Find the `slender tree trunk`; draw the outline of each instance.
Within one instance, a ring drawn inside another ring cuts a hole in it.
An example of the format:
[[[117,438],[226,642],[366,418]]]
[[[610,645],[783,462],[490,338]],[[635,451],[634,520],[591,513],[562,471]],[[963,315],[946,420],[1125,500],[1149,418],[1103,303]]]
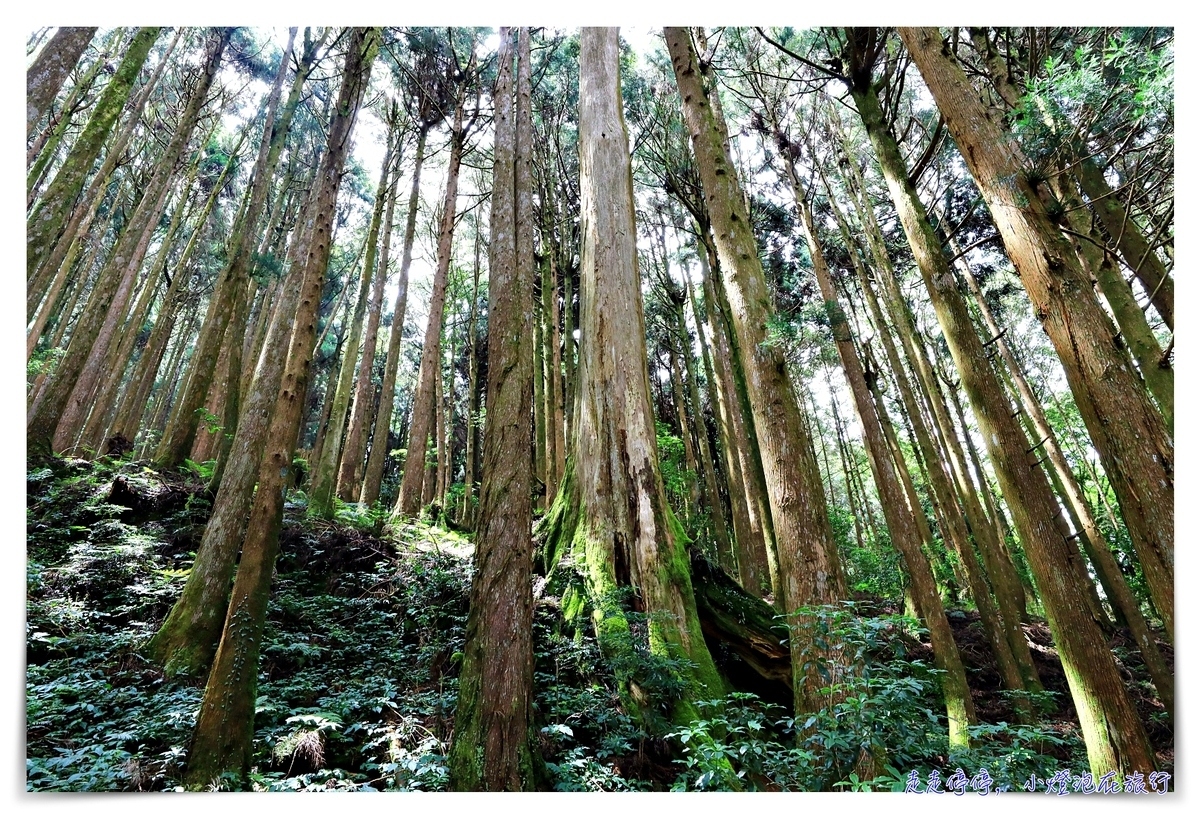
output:
[[[688,29],[666,28],[665,33],[713,227],[713,232],[743,364],[754,423],[762,456],[782,582],[782,606],[795,630],[791,639],[796,714],[814,712],[827,702],[821,690],[829,684],[817,671],[818,663],[836,659],[808,641],[809,635],[802,631],[807,618],[794,613],[804,605],[837,605],[846,597],[846,586],[838,556],[811,439],[807,433],[780,348],[764,343],[770,318],[770,300],[744,198],[729,153],[725,129],[708,100]]]
[[[1100,306],[1073,253],[1024,170],[1028,165],[1018,146],[1005,138],[991,111],[984,108],[961,69],[941,54],[941,37],[935,29],[902,29],[900,34],[941,109],[986,202],[1010,256],[1063,365],[1074,398],[1114,488],[1151,592],[1169,635],[1173,637],[1174,552],[1173,477],[1174,452],[1172,439],[1125,353],[1111,344],[1116,330]]]
[[[455,790],[530,790],[534,788],[534,747],[532,739],[533,659],[533,597],[531,579],[533,566],[531,480],[532,342],[531,333],[534,274],[529,29],[520,28],[515,115],[511,95],[511,32],[501,27],[499,55],[489,268],[488,394],[480,520],[453,743],[449,754],[450,782]]]
[[[257,464],[258,487],[250,513],[243,550],[219,646],[207,683],[189,753],[185,781],[190,789],[200,789],[224,773],[232,773],[242,783],[250,770],[260,645],[274,565],[279,546],[285,488],[289,479],[316,327],[316,315],[331,247],[331,228],[342,169],[357,112],[369,79],[370,67],[381,41],[381,30],[356,28],[350,31],[344,79],[329,129],[329,146],[323,158],[316,195],[308,212],[313,224],[309,241],[297,244],[291,258],[304,283],[292,321],[277,327],[283,335],[291,335],[291,349],[274,406],[266,409],[271,417],[264,455]]]
[[[413,177],[407,212],[403,251],[397,293],[389,335],[388,350],[370,451],[360,501],[369,507],[379,499],[395,396],[395,384],[398,370],[406,307],[409,271],[411,263],[420,188],[420,176],[425,154],[428,128],[421,125],[414,156]]]
[[[387,279],[395,201],[398,188],[394,176],[387,186],[383,244],[368,307],[368,318],[362,346],[363,352],[352,405],[351,416],[340,466],[338,484],[338,496],[348,502],[357,500],[361,488],[368,416],[373,396],[372,382],[379,327],[383,306],[383,292]],[[401,134],[393,123],[397,148],[397,169],[402,158],[398,149]]]
[[[231,33],[230,29],[221,29],[212,36],[206,59],[175,133],[160,159],[150,191],[142,200],[100,274],[90,300],[72,334],[71,343],[46,388],[41,401],[30,414],[26,425],[30,453],[49,453],[56,430],[67,408],[72,391],[89,382],[93,385],[100,373],[84,368],[89,361],[99,362],[107,351],[107,342],[101,342],[99,337],[111,308],[120,314],[131,288],[133,279],[145,253],[149,235],[161,209],[175,164],[189,139]]]
[[[706,318],[713,340],[713,364],[716,374],[717,400],[728,426],[727,452],[730,474],[736,476],[738,506],[743,515],[735,511],[735,533],[738,550],[739,583],[750,593],[761,598],[771,594],[775,586],[775,571],[771,569],[769,519],[763,512],[765,489],[759,482],[757,472],[751,461],[751,438],[749,430],[754,420],[744,412],[733,372],[733,355],[728,327],[716,298],[716,286],[708,256],[710,248],[703,242],[698,251],[705,297]],[[776,593],[774,602],[778,608],[783,602]],[[734,494],[731,486],[731,506]]]
[[[1008,400],[995,376],[956,287],[955,279],[910,179],[895,141],[887,134],[874,89],[858,83],[851,88],[901,220],[989,450],[990,455],[1034,572],[1083,729],[1093,772],[1097,777],[1108,771],[1153,770],[1155,760],[1099,626],[1086,614],[1086,600],[1070,565],[1072,546],[1066,540],[1066,527],[1044,474],[1028,467],[1029,441],[1008,408]]]
[[[482,238],[478,220],[474,222],[475,232],[473,276],[471,301],[469,313],[467,334],[468,356],[468,410],[466,418],[466,445],[464,469],[464,490],[460,518],[465,526],[474,527],[475,481],[476,474],[478,425],[476,421],[478,416],[478,374],[477,323],[479,300],[479,285],[481,269],[480,258]]]
[[[176,467],[192,448],[199,420],[197,412],[209,390],[222,342],[227,336],[232,344],[240,341],[240,336],[226,335],[230,317],[237,309],[236,300],[246,292],[256,244],[257,231],[274,172],[283,149],[294,113],[299,103],[302,87],[314,64],[318,45],[305,36],[305,48],[286,103],[277,114],[284,79],[296,31],[290,28],[288,44],[267,100],[263,134],[248,195],[249,203],[227,246],[228,261],[217,279],[180,401],[155,454],[155,464],[162,468]]]
[[[1085,158],[1076,167],[1075,171],[1082,187],[1105,230],[1116,243],[1123,260],[1138,278],[1154,307],[1169,329],[1174,329],[1174,297],[1173,280],[1155,251],[1150,246],[1139,226],[1130,216],[1106,181],[1100,164],[1093,158]]]
[[[342,438],[354,383],[354,378],[365,318],[373,289],[382,289],[382,284],[373,288],[372,281],[376,277],[375,268],[380,231],[388,197],[389,177],[394,151],[390,134],[375,198],[374,208],[367,235],[363,265],[358,288],[358,297],[343,352],[336,387],[326,398],[332,401],[331,412],[325,428],[325,439],[320,459],[312,465],[309,495],[309,512],[318,517],[331,518],[342,449]],[[371,360],[364,360],[364,374],[369,381]],[[380,275],[386,278],[386,270]]]
[[[71,263],[66,259],[73,247],[78,247],[83,237],[87,235],[92,221],[103,200],[111,176],[132,137],[147,102],[185,30],[179,28],[163,56],[131,107],[130,113],[114,143],[107,149],[105,159],[60,235],[49,252],[33,273],[28,272],[28,308],[30,313],[39,299],[48,279],[63,267],[70,269]]]
[[[810,205],[801,194],[799,182],[789,156],[784,157],[813,263],[814,273],[824,300],[836,347],[853,396],[867,446],[868,458],[879,494],[890,538],[899,551],[907,571],[916,608],[930,632],[935,662],[944,673],[941,680],[949,727],[950,746],[966,747],[969,743],[968,725],[975,722],[975,712],[963,665],[941,602],[930,565],[921,548],[921,536],[916,521],[919,505],[913,510],[906,509],[904,493],[893,465],[879,416],[876,412],[867,378],[855,348],[845,314],[841,307],[816,233]]]
[[[126,48],[120,64],[100,95],[84,130],[74,142],[69,153],[27,221],[26,240],[26,254],[27,274],[31,279],[53,247],[95,161],[130,95],[134,83],[161,29],[157,28],[141,28]],[[94,29],[78,29],[85,33],[84,46],[91,38]]]
[[[426,458],[429,437],[435,430],[435,384],[440,377],[441,337],[456,210],[459,170],[466,134],[463,124],[463,103],[461,99],[456,107],[450,141],[450,151],[446,190],[439,235],[437,263],[430,300],[429,315],[416,390],[413,401],[413,416],[409,434],[407,460],[394,513],[414,518],[420,511],[425,494]]]

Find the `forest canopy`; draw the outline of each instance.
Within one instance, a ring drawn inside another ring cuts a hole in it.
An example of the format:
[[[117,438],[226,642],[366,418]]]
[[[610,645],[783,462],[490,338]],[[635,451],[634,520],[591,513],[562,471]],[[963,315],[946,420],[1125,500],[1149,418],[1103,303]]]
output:
[[[644,790],[1162,793],[1174,788],[1174,29],[1148,27],[239,28],[42,27],[27,38],[26,788],[30,790]]]

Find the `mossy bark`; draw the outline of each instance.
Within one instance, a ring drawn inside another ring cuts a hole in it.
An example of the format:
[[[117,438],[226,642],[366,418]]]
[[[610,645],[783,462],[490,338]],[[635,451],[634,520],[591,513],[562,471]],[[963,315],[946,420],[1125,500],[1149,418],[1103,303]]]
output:
[[[665,35],[707,204],[738,345],[762,461],[778,553],[781,591],[778,600],[793,626],[802,628],[804,620],[793,613],[804,606],[840,603],[846,596],[846,586],[838,556],[812,441],[806,429],[780,346],[766,343],[771,314],[771,303],[742,191],[729,153],[727,131],[705,92],[703,71],[687,28],[665,28]],[[799,631],[793,635],[792,646],[796,713],[815,712],[825,701],[820,691],[828,684],[817,672],[816,662],[806,661]]]
[[[218,276],[179,400],[171,415],[165,432],[155,454],[155,463],[161,468],[176,468],[189,453],[195,440],[199,424],[198,411],[210,388],[223,341],[241,343],[242,337],[227,333],[229,324],[248,288],[258,228],[274,172],[278,164],[304,84],[314,64],[318,45],[305,36],[305,48],[298,62],[299,67],[284,105],[279,106],[283,80],[287,71],[296,29],[290,29],[287,48],[268,97],[263,137],[256,160],[246,212],[236,226],[226,249],[229,260]]]
[[[558,498],[542,524],[542,536],[552,569],[578,572],[592,608],[592,619],[600,647],[617,674],[623,707],[649,725],[664,717],[674,723],[685,723],[696,716],[694,701],[721,696],[725,690],[703,637],[691,584],[686,538],[667,505],[658,462],[650,394],[637,257],[631,170],[619,86],[617,29],[584,29],[581,39],[581,81],[580,106],[582,253],[580,281],[580,354],[573,435]],[[683,692],[672,700],[662,701],[638,671],[641,666],[629,614],[645,616],[647,648],[651,655],[672,659]]]
[[[75,66],[95,34],[96,27],[61,27],[43,48],[27,71],[27,137],[32,135],[33,130],[48,110],[69,73]]]
[[[162,155],[146,195],[142,199],[100,273],[83,313],[75,326],[66,352],[27,419],[27,435],[30,452],[48,453],[54,444],[55,435],[73,394],[82,391],[88,392],[100,373],[87,365],[102,358],[107,351],[107,342],[97,343],[109,316],[122,311],[137,271],[145,254],[150,234],[161,210],[178,159],[191,135],[231,34],[231,29],[222,29],[212,34],[203,67],[174,133]],[[71,435],[74,430],[65,428],[60,439]]]
[[[531,296],[534,282],[533,213],[531,176],[530,39],[527,27],[518,32],[518,66],[514,107],[512,76],[512,31],[501,27],[496,102],[496,129],[489,267],[489,309],[487,423],[484,434],[480,519],[453,742],[448,757],[451,787],[456,790],[534,790],[536,760],[532,733],[533,699],[532,486],[531,429],[533,353]]]
[[[131,92],[134,83],[162,29],[153,27],[140,29],[125,50],[121,62],[96,101],[91,117],[27,221],[26,242],[27,274],[31,280],[58,238],[89,173]],[[94,29],[75,29],[85,33],[84,48],[91,37]],[[34,68],[30,68],[30,76],[32,81]],[[54,46],[53,40],[46,48]]]
[[[329,144],[321,163],[315,202],[308,212],[313,226],[303,255],[292,255],[303,282],[292,335],[291,351],[272,415],[265,455],[258,465],[258,488],[251,511],[246,540],[219,647],[206,686],[190,748],[184,779],[188,789],[200,789],[227,773],[243,783],[249,771],[253,746],[254,718],[261,639],[279,538],[283,507],[302,410],[321,293],[332,243],[331,234],[336,199],[351,133],[381,39],[381,29],[350,29],[343,83],[329,128]]]

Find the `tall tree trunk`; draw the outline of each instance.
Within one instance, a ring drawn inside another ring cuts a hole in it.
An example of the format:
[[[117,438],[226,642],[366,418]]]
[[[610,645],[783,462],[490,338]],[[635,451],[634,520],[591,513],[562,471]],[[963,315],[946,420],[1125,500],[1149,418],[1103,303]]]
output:
[[[731,478],[731,506],[734,518],[739,582],[749,593],[761,598],[772,594],[775,577],[771,568],[769,522],[767,515],[762,512],[765,488],[760,486],[757,473],[751,462],[751,437],[748,429],[754,420],[744,412],[733,373],[733,358],[728,327],[716,298],[716,286],[708,256],[712,249],[703,241],[697,249],[701,269],[707,325],[713,340],[712,347],[717,404],[726,424],[726,457]],[[777,607],[783,602],[776,594],[775,602]]]
[[[351,411],[351,418],[346,437],[338,478],[338,496],[348,502],[357,501],[361,488],[369,411],[373,400],[373,387],[372,383],[380,322],[383,308],[383,292],[387,279],[397,186],[398,169],[401,158],[399,147],[402,135],[393,121],[390,126],[396,141],[397,171],[388,185],[386,211],[383,224],[383,244],[368,307],[368,317],[362,345],[363,351]]]
[[[244,782],[251,765],[260,645],[282,520],[284,493],[289,479],[316,327],[316,316],[332,243],[331,228],[342,169],[358,109],[369,80],[370,67],[381,41],[381,30],[356,28],[350,31],[343,83],[328,132],[328,143],[309,215],[313,225],[308,242],[297,243],[291,258],[304,284],[293,319],[277,327],[282,335],[292,335],[287,365],[273,406],[267,405],[267,414],[271,416],[265,454],[257,464],[258,486],[250,512],[243,551],[219,647],[208,678],[190,748],[184,782],[192,789],[200,789],[224,773],[232,773],[238,781]]]
[[[1140,227],[1121,204],[1105,179],[1101,166],[1093,157],[1083,158],[1075,170],[1082,188],[1105,230],[1116,244],[1126,265],[1135,273],[1149,297],[1151,303],[1169,329],[1174,329],[1174,297],[1173,280],[1155,251],[1146,239]]]
[[[533,225],[529,29],[519,29],[515,118],[512,96],[511,32],[501,27],[496,93],[496,127],[489,250],[489,310],[487,414],[479,527],[453,743],[449,755],[450,781],[455,790],[530,790],[534,788],[534,745],[532,740],[533,646],[531,451],[532,372],[531,303],[534,281]]]
[[[599,645],[617,668],[619,691],[625,710],[647,724],[653,720],[652,695],[661,694],[636,673],[634,636],[619,591],[633,585],[632,608],[647,615],[649,651],[679,662],[680,697],[667,703],[672,722],[685,723],[698,715],[693,702],[723,694],[724,688],[701,633],[682,530],[670,511],[659,470],[645,343],[645,323],[640,292],[630,157],[621,102],[617,29],[582,29],[580,67],[581,224],[580,341],[575,416],[566,473],[557,501],[542,525],[551,566],[573,555],[580,565]],[[567,606],[581,611],[580,594],[569,590]]]
[[[420,188],[420,175],[424,160],[428,126],[420,125],[415,151],[412,183],[407,210],[403,252],[397,287],[397,292],[389,334],[388,348],[371,446],[360,501],[369,506],[378,501],[388,446],[388,440],[395,395],[395,384],[398,370],[406,307],[409,271],[411,263]]]
[[[70,72],[76,65],[95,34],[97,27],[60,27],[52,38],[43,48],[27,71],[27,138],[32,136],[33,130],[48,110]]]
[[[66,260],[70,252],[87,235],[92,221],[104,199],[111,176],[132,137],[145,106],[184,32],[184,28],[179,28],[158,64],[131,106],[129,115],[112,145],[107,149],[105,159],[83,195],[59,237],[34,272],[28,272],[33,266],[27,266],[28,288],[28,311],[32,312],[45,287],[45,282],[53,276],[61,273],[60,267],[71,268],[71,262]]]
[[[477,323],[479,308],[479,284],[481,269],[480,261],[482,236],[478,220],[474,222],[475,232],[473,276],[467,333],[468,389],[468,409],[466,419],[466,443],[464,461],[464,488],[460,519],[465,526],[473,527],[475,522],[475,479],[476,475],[478,426],[478,352]]]
[[[1173,441],[1124,351],[1111,343],[1116,330],[1099,304],[1071,248],[1049,215],[1026,169],[1030,165],[1014,142],[1006,139],[992,112],[983,106],[961,69],[941,53],[941,36],[935,29],[900,29],[900,34],[937,102],[990,211],[1037,314],[1062,362],[1073,396],[1115,490],[1151,593],[1169,635],[1173,638],[1174,552]]]
[[[972,595],[980,609],[986,631],[990,630],[986,613],[992,607],[979,601],[987,595],[987,576],[991,577],[999,615],[995,621],[1003,632],[1009,648],[1006,652],[993,643],[1002,672],[1006,672],[1008,655],[1012,657],[1020,673],[1022,682],[1014,687],[1010,676],[1005,676],[1013,690],[1024,688],[1034,692],[1042,689],[1025,636],[1020,625],[1025,606],[1023,593],[1015,571],[1003,558],[994,528],[984,512],[969,476],[964,454],[957,438],[941,388],[929,361],[925,345],[920,341],[914,318],[900,291],[895,272],[855,164],[850,161],[847,166],[854,201],[864,228],[870,250],[880,272],[878,277],[891,318],[911,367],[923,389],[919,394],[926,399],[931,421],[930,450],[926,455],[932,474],[945,462],[950,466],[948,479],[958,488],[950,490],[939,499],[946,517],[944,521],[965,536],[966,532],[960,525],[964,519],[978,547],[986,570],[980,569],[979,576],[972,578],[971,574],[979,565],[968,542],[951,537],[972,585]],[[953,326],[964,333],[963,344],[979,343],[957,292],[946,292],[949,304],[963,306],[963,318]],[[872,117],[867,135],[886,146],[896,144],[882,124],[882,119]],[[869,111],[878,111],[878,99],[872,94],[863,96],[863,106]],[[892,196],[898,211],[916,201],[914,192],[912,200]],[[915,426],[923,416],[918,407],[909,414]],[[933,446],[932,432],[939,435],[941,455]],[[935,485],[941,484],[940,475],[935,475]],[[897,159],[897,168],[903,168],[902,160]]]
[[[30,453],[49,453],[56,428],[63,416],[72,392],[88,381],[94,383],[100,373],[84,368],[91,361],[99,362],[107,351],[107,343],[99,343],[99,336],[112,307],[115,314],[122,311],[137,270],[145,253],[149,235],[160,211],[177,160],[189,139],[231,33],[231,29],[221,29],[212,35],[205,62],[174,134],[160,159],[150,191],[142,200],[100,274],[88,305],[73,331],[70,345],[46,388],[39,405],[35,406],[26,423]]]
[[[27,221],[26,240],[27,275],[32,278],[58,238],[90,171],[130,94],[134,83],[162,29],[154,28],[141,28],[126,48],[120,64],[100,95],[84,130],[74,142],[69,153]],[[84,45],[91,39],[93,29],[79,29],[87,33]]]
[[[790,615],[788,621],[795,629],[791,646],[796,714],[814,712],[827,702],[821,690],[829,685],[818,672],[820,662],[840,660],[809,641],[803,630],[806,618],[794,613],[804,605],[837,605],[846,597],[846,585],[839,561],[814,450],[797,403],[781,348],[766,343],[771,303],[744,197],[730,158],[724,124],[710,105],[688,29],[666,27],[665,34],[704,191],[740,351],[764,469],[782,581],[782,609]]]
[[[363,265],[358,288],[358,297],[343,351],[336,387],[327,398],[333,402],[328,422],[325,426],[326,434],[319,461],[312,464],[309,494],[309,512],[321,518],[331,518],[333,513],[333,501],[337,484],[338,466],[341,458],[343,432],[349,407],[365,318],[373,289],[372,280],[376,278],[375,267],[380,230],[388,198],[389,178],[394,151],[390,132],[387,138],[388,144],[375,197],[374,207],[367,234]],[[370,374],[368,368],[365,374],[368,379]]]
[[[921,508],[906,509],[904,492],[892,463],[888,444],[872,399],[867,377],[854,345],[845,313],[841,307],[815,230],[810,203],[803,197],[790,156],[784,155],[785,162],[813,264],[813,269],[824,301],[836,347],[854,400],[867,446],[868,458],[880,498],[890,538],[900,553],[908,574],[917,611],[929,630],[936,664],[944,673],[941,682],[947,713],[950,746],[966,747],[969,743],[968,726],[975,721],[975,712],[963,665],[938,593],[932,570],[921,548],[921,535],[915,519]]]
[[[161,468],[175,467],[188,455],[195,438],[198,422],[197,412],[210,388],[216,363],[231,317],[237,309],[236,302],[246,291],[253,262],[258,227],[274,173],[283,149],[305,80],[314,66],[317,49],[325,37],[315,44],[305,31],[305,47],[286,104],[277,112],[295,33],[295,28],[289,30],[288,44],[267,101],[263,135],[253,173],[247,210],[227,244],[228,261],[218,277],[180,400],[155,455],[155,463]],[[228,342],[236,343],[242,340],[231,335]]]
[[[1029,441],[1008,408],[1008,402],[973,327],[946,257],[927,218],[894,139],[887,132],[874,89],[870,87],[869,65],[862,80],[850,88],[882,167],[885,178],[979,424],[1032,566],[1083,728],[1093,774],[1154,769],[1154,757],[1099,626],[1086,613],[1086,600],[1074,573],[1069,570],[1072,549],[1057,502],[1043,473],[1028,467]]]
[[[1062,450],[1039,400],[1034,394],[1018,361],[1004,338],[997,340],[998,351],[1004,361],[1021,400],[1021,404],[1038,439],[1042,440],[1052,467],[1050,474],[1073,519],[1080,544],[1093,566],[1114,612],[1129,628],[1139,648],[1157,691],[1169,715],[1173,718],[1174,678],[1169,667],[1163,658],[1134,597],[1102,533],[1081,487]],[[964,275],[989,330],[996,338],[1002,333],[974,276],[968,271]]]
[[[426,449],[435,425],[435,384],[440,377],[441,340],[448,274],[451,260],[460,164],[465,140],[463,101],[460,94],[450,138],[450,152],[445,195],[439,232],[437,263],[430,299],[429,315],[416,390],[413,401],[413,413],[407,448],[408,454],[399,494],[394,512],[407,517],[414,517],[419,514],[424,497],[426,472]]]

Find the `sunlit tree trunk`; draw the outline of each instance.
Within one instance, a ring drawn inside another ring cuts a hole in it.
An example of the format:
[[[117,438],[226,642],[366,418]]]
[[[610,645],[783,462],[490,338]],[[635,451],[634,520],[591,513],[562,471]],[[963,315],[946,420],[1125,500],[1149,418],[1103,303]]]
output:
[[[1010,411],[1008,401],[973,328],[946,257],[921,204],[895,142],[887,134],[874,89],[864,86],[870,83],[869,70],[864,82],[850,88],[884,172],[886,181],[952,353],[1031,563],[1083,728],[1093,773],[1098,777],[1109,770],[1153,770],[1155,760],[1099,626],[1087,614],[1087,602],[1070,567],[1072,545],[1066,541],[1066,526],[1044,473],[1029,468],[1027,438]]]
[[[67,351],[46,387],[41,400],[33,409],[26,423],[30,453],[49,453],[57,426],[66,411],[73,390],[88,391],[100,373],[93,368],[107,353],[107,343],[100,343],[99,338],[110,311],[116,315],[123,311],[137,271],[145,254],[149,236],[162,208],[176,162],[189,139],[231,33],[230,29],[221,29],[211,37],[204,64],[171,140],[160,158],[151,189],[143,198],[100,274],[83,314],[75,326]],[[93,369],[85,369],[90,362]]]
[[[532,300],[535,269],[533,237],[531,85],[529,30],[519,29],[515,113],[512,94],[512,35],[508,28],[500,28],[499,75],[495,91],[496,127],[489,250],[489,310],[487,416],[479,524],[464,655],[456,712],[454,739],[449,756],[451,786],[457,790],[528,790],[534,788],[534,745],[532,740],[533,646],[531,443],[532,379],[533,375]]]
[[[763,464],[782,582],[782,607],[793,627],[792,654],[796,713],[814,712],[827,702],[820,691],[829,684],[816,672],[819,662],[805,657],[805,647],[815,648],[816,657],[826,653],[814,645],[805,646],[804,617],[794,615],[798,608],[811,605],[838,605],[846,596],[846,587],[837,552],[811,439],[807,433],[780,347],[766,344],[771,303],[743,195],[729,156],[725,128],[709,103],[688,29],[666,28],[665,33],[704,190],[742,362]]]
[[[95,34],[96,27],[60,27],[43,48],[27,71],[27,137],[32,137],[33,130],[49,109],[69,73],[76,65]]]
[[[397,180],[394,176],[388,186],[386,212],[383,223],[383,244],[368,307],[367,325],[364,333],[362,359],[360,363],[347,434],[339,471],[338,496],[347,501],[357,500],[361,489],[369,410],[373,397],[372,382],[378,338],[378,330],[383,308],[383,291],[387,280],[396,194],[398,189]],[[398,146],[401,135],[394,121],[390,126]],[[397,168],[401,158],[397,147]]]
[[[256,159],[246,212],[235,228],[227,246],[228,262],[218,276],[180,399],[155,454],[155,462],[160,467],[170,468],[178,465],[190,450],[195,437],[198,423],[197,412],[210,388],[219,351],[226,337],[232,343],[239,343],[242,337],[227,333],[230,320],[238,309],[238,301],[246,292],[257,242],[257,231],[270,188],[271,180],[280,158],[294,114],[299,103],[303,84],[313,67],[318,45],[305,36],[305,48],[299,61],[299,68],[285,104],[279,109],[283,80],[287,71],[296,29],[291,29],[283,58],[267,100],[263,136]]]
[[[935,29],[900,29],[901,36],[941,109],[984,198],[1038,316],[1058,354],[1077,405],[1115,491],[1155,603],[1169,635],[1173,638],[1174,550],[1173,441],[1124,351],[1111,343],[1116,330],[1101,307],[1072,250],[1051,218],[1028,172],[1029,164],[1014,141],[1006,140],[991,111],[984,107],[960,68],[941,53],[941,36]]]
[[[621,101],[617,29],[582,29],[580,76],[581,215],[580,344],[575,420],[564,482],[542,529],[551,566],[574,560],[583,576],[599,645],[617,669],[620,696],[625,709],[645,723],[653,723],[652,690],[636,670],[634,638],[620,589],[633,586],[632,609],[645,613],[649,652],[676,660],[682,688],[680,696],[669,704],[671,721],[685,723],[696,716],[695,701],[722,695],[724,688],[701,633],[683,532],[668,507],[661,476],[651,404],[636,238],[630,158]],[[571,591],[565,605],[579,611],[583,605],[578,593]]]
[[[316,317],[331,247],[331,229],[341,173],[358,109],[369,80],[370,67],[381,41],[381,30],[356,28],[349,32],[344,78],[328,133],[328,147],[322,159],[314,201],[307,214],[312,223],[309,241],[296,246],[292,256],[295,270],[303,282],[295,311],[286,325],[276,325],[281,334],[291,336],[287,364],[274,403],[266,408],[270,419],[264,454],[257,465],[258,482],[224,628],[201,703],[188,756],[185,783],[191,789],[201,789],[224,773],[232,773],[236,780],[244,782],[251,766],[260,645],[282,520],[284,494],[290,475],[316,326]]]
[[[86,179],[102,149],[130,94],[134,83],[161,29],[157,28],[144,28],[139,30],[125,50],[121,62],[99,96],[86,126],[79,136],[27,221],[26,238],[26,254],[27,274],[31,280],[59,237]],[[60,29],[60,32],[79,31],[85,48],[95,29]],[[31,82],[36,65],[30,69]],[[55,45],[52,40],[47,49]]]
[[[373,288],[372,281],[386,276],[386,271],[376,274],[375,269],[379,236],[388,198],[389,178],[394,152],[391,132],[387,138],[387,147],[375,196],[374,208],[367,233],[362,272],[359,279],[357,303],[349,323],[348,335],[343,350],[335,386],[332,381],[327,399],[332,401],[331,411],[325,426],[325,438],[319,461],[313,463],[309,494],[309,512],[319,517],[332,518],[339,463],[341,458],[343,431],[354,385],[355,368],[358,363],[359,349],[363,336],[364,321],[373,289],[382,291],[382,283]],[[364,374],[369,379],[369,368]],[[363,362],[370,365],[370,359]]]

